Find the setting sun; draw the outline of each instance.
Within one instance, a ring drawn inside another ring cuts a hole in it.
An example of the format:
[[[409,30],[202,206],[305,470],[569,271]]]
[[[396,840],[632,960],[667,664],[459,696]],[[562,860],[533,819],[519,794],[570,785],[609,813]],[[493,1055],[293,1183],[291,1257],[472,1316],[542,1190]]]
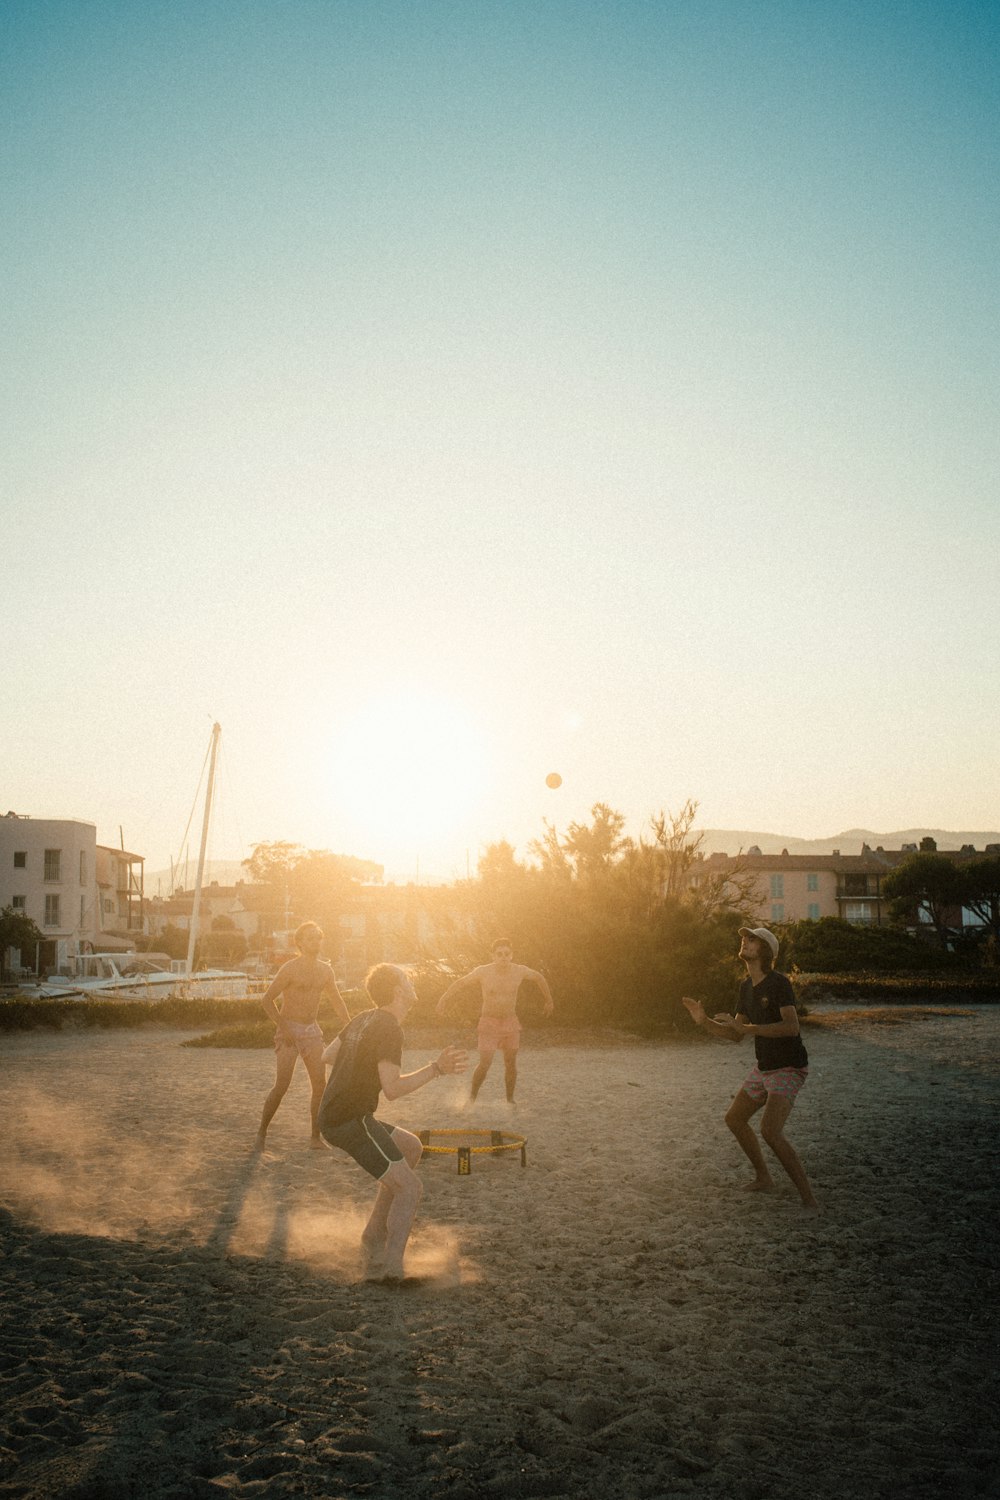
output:
[[[406,688],[373,698],[345,721],[332,758],[332,796],[339,812],[371,838],[415,841],[453,826],[465,816],[484,786],[487,763],[481,737],[472,721],[453,700]]]

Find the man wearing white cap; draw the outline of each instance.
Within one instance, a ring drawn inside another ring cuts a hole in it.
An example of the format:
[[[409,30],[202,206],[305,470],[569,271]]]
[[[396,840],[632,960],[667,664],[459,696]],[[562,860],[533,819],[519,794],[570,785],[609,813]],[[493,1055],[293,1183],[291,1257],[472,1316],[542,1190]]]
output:
[[[725,1120],[754,1169],[755,1177],[748,1187],[762,1192],[775,1187],[756,1135],[748,1122],[762,1107],[761,1135],[793,1182],[805,1207],[814,1211],[818,1207],[799,1156],[783,1133],[796,1096],[807,1078],[809,1060],[801,1038],[794,993],[789,978],[773,969],[780,942],[773,932],[761,927],[740,929],[740,954],[748,973],[741,985],[736,1017],[723,1012],[710,1020],[700,1002],[685,996],[683,1002],[696,1024],[713,1036],[735,1041],[753,1035],[757,1060],[728,1109]]]

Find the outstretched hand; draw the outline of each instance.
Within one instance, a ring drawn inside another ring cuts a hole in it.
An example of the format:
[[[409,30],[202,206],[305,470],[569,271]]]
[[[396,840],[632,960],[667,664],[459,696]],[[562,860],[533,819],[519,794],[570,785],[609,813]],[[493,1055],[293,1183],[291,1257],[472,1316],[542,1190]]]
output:
[[[696,1000],[691,997],[683,996],[682,1003],[688,1011],[695,1023],[699,1025],[703,1023],[706,1018],[704,1008],[701,1002]]]
[[[454,1074],[464,1072],[467,1066],[468,1058],[466,1050],[450,1044],[441,1052],[436,1060],[439,1071],[443,1074]]]
[[[718,1012],[713,1018],[716,1024],[725,1027],[732,1036],[740,1038],[745,1034],[745,1026],[740,1022],[729,1012]]]

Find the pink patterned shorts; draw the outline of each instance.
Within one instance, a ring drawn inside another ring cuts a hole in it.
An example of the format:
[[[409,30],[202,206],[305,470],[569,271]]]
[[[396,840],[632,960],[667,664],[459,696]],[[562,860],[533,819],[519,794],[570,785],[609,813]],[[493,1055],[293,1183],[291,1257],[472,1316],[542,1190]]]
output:
[[[805,1083],[808,1073],[808,1068],[785,1068],[767,1071],[762,1074],[756,1064],[742,1083],[742,1089],[754,1102],[764,1102],[769,1094],[773,1094],[794,1099]]]
[[[276,1031],[274,1045],[277,1054],[285,1050],[295,1050],[304,1059],[315,1052],[321,1054],[325,1044],[322,1031],[318,1023],[307,1024],[285,1021],[284,1028]]]
[[[478,1044],[481,1051],[493,1051],[499,1048],[508,1052],[518,1051],[521,1028],[520,1023],[516,1016],[502,1017],[481,1017],[478,1024]]]

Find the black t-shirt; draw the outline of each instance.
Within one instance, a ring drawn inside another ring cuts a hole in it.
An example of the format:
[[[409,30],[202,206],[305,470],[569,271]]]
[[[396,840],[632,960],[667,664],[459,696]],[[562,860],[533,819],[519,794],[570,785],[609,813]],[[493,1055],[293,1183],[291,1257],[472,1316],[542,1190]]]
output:
[[[362,1013],[351,1021],[339,1034],[341,1044],[320,1105],[318,1121],[321,1128],[332,1128],[377,1110],[381,1088],[378,1065],[383,1060],[401,1065],[403,1034],[397,1019],[385,1010],[376,1008]]]
[[[785,975],[772,970],[754,987],[748,975],[742,983],[739,994],[738,1011],[746,1016],[750,1023],[756,1025],[778,1024],[781,1020],[780,1008],[796,1005],[791,983]],[[754,1037],[757,1066],[762,1073],[783,1068],[805,1068],[808,1064],[808,1056],[800,1036],[786,1037],[760,1036]]]

